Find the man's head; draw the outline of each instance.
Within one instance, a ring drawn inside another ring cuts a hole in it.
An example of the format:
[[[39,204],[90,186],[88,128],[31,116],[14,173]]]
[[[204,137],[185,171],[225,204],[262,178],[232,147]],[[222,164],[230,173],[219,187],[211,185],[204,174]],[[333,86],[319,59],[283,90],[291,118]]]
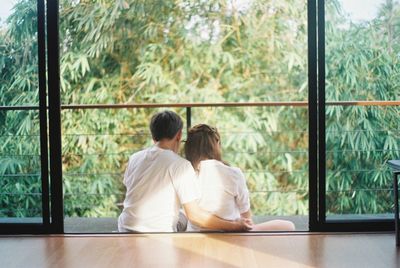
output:
[[[175,112],[165,110],[161,112],[157,113],[151,118],[150,127],[152,137],[155,142],[159,142],[163,140],[169,140],[178,139],[178,143],[180,141],[183,125],[182,119]]]

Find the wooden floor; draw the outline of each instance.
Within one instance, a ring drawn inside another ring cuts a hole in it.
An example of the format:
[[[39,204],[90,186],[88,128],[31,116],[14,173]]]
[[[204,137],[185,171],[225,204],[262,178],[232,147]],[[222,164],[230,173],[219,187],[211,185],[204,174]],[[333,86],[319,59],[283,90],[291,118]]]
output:
[[[280,267],[386,267],[400,267],[400,251],[395,247],[394,234],[305,234],[244,235],[236,234],[161,234],[139,235],[77,236],[16,236],[0,237],[0,267],[153,267]]]

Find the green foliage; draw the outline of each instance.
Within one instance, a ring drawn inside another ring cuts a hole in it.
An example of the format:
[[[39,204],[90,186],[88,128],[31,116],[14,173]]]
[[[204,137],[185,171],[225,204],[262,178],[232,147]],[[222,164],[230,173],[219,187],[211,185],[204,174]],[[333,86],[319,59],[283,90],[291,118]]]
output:
[[[289,100],[305,100],[307,79],[306,68],[306,4],[290,0],[283,4],[256,1],[248,6],[235,8],[226,1],[130,1],[124,2],[104,1],[95,6],[85,3],[71,7],[70,3],[64,2],[61,13],[63,18],[61,26],[64,36],[61,72],[62,70],[63,103],[115,103],[126,102],[153,103]],[[254,210],[257,214],[307,214],[307,208],[305,196],[307,185],[306,161],[307,135],[305,125],[298,125],[298,120],[306,121],[306,108],[267,108],[257,107],[247,109],[237,108],[227,109],[193,108],[193,124],[205,122],[215,125],[224,133],[224,156],[233,165],[240,166],[248,175]],[[147,127],[152,110],[116,111],[64,112],[64,173],[97,173],[104,170],[108,173],[120,173],[114,179],[113,187],[105,188],[111,192],[116,192],[120,202],[125,191],[121,185],[123,169],[131,153],[151,143]],[[69,183],[65,185],[66,194],[73,192],[74,178],[68,177]],[[282,208],[281,202],[287,195],[293,202],[286,208]],[[106,176],[93,177],[89,184],[101,180],[106,180]],[[82,210],[75,213],[87,215],[86,205],[82,205]],[[284,137],[280,135],[288,129],[295,130]],[[90,205],[91,200],[80,200],[84,204]],[[291,155],[292,150],[303,152]],[[184,111],[176,110],[183,116]],[[81,134],[91,134],[89,138]],[[133,135],[124,136],[120,133]]]
[[[391,200],[392,192],[390,171],[384,166],[387,160],[400,158],[400,130],[398,120],[400,112],[398,107],[389,107],[331,106],[326,109],[327,155],[327,209],[329,214],[363,214],[390,213],[392,204]],[[394,100],[399,99],[400,76],[399,40],[400,28],[400,4],[389,1],[381,7],[380,17],[368,23],[354,24],[345,19],[344,15],[333,11],[328,16],[326,27],[326,61],[327,65],[326,88],[326,100],[331,101],[368,100]]]
[[[134,103],[239,102],[306,100],[307,94],[307,10],[305,1],[250,1],[246,4],[223,0],[202,1],[86,0],[78,2],[63,0],[60,9],[60,38],[62,103],[67,104]],[[295,107],[258,107],[208,108],[192,108],[192,124],[207,123],[217,126],[222,134],[224,158],[232,165],[240,167],[245,173],[251,193],[252,210],[259,215],[308,214],[308,142],[307,109]],[[148,127],[149,118],[157,109],[136,109],[100,110],[62,110],[64,190],[65,215],[87,217],[118,216],[124,195],[122,177],[129,155],[151,143]],[[357,213],[361,214],[390,212],[389,174],[384,164],[387,159],[399,157],[399,107],[328,106],[326,110],[327,130],[327,206],[329,214]],[[328,1],[326,31],[326,97],[330,101],[365,100],[398,100],[399,84],[399,7],[397,3],[382,6],[379,17],[368,23],[351,23],[336,1]],[[37,104],[37,57],[35,3],[29,0],[19,0],[5,30],[0,31],[0,105]],[[0,129],[0,176],[39,172],[40,168],[39,157],[19,157],[18,155],[39,155],[37,112],[1,112],[0,123],[6,127]],[[40,175],[31,177],[0,177],[2,193],[33,193],[39,198],[12,200],[10,195],[2,195],[0,208],[9,207],[14,214],[0,212],[0,216],[40,216],[40,212],[28,213],[31,209],[40,207]],[[184,118],[185,109],[175,109]]]
[[[24,216],[31,217],[40,216],[41,210],[41,194],[40,171],[38,111],[0,111],[0,217],[20,217]],[[15,105],[34,105],[38,103],[37,74],[37,56],[36,19],[36,7],[32,1],[20,1],[14,6],[15,11],[8,19],[8,30],[0,29],[0,106]]]

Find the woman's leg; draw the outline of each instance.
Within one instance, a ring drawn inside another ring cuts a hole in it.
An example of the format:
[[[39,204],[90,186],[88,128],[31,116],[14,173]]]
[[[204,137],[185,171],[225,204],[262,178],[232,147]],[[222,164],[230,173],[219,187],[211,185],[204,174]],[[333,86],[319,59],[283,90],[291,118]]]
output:
[[[285,220],[270,220],[272,221],[262,222],[264,223],[254,224],[254,225],[253,229],[250,231],[295,231],[295,226],[293,222]]]

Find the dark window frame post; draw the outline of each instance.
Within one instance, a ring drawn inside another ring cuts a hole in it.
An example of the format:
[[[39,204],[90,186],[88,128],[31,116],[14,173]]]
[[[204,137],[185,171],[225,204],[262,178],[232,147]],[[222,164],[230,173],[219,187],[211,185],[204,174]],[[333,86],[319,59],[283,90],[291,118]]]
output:
[[[60,87],[59,40],[59,0],[53,0],[51,1],[47,1],[47,30],[48,62],[48,91],[49,113],[49,129],[50,157],[50,171],[51,193],[51,232],[59,234],[64,233],[64,217],[63,196],[62,173],[62,152],[61,129],[61,110]]]

